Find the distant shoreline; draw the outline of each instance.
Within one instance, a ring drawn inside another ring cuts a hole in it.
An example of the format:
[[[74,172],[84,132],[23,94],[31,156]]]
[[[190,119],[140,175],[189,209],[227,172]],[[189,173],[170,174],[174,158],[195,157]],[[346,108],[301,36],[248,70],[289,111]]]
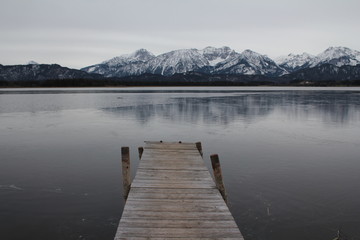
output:
[[[5,85],[0,85],[0,89],[19,88],[19,89],[24,88],[84,88],[135,88],[139,87],[143,88],[160,87],[172,87],[176,88],[185,87],[229,87],[227,88],[236,87],[360,87],[360,81],[356,81],[351,83],[345,82],[344,83],[338,82],[332,83],[334,82],[324,82],[318,83],[320,82],[305,84],[237,84],[212,85],[210,84],[192,84],[194,85],[186,84],[167,84],[163,85],[159,84],[145,84],[123,85],[80,85],[82,86],[76,85],[52,85],[32,84],[31,85],[25,84],[21,84],[15,83],[4,86]]]

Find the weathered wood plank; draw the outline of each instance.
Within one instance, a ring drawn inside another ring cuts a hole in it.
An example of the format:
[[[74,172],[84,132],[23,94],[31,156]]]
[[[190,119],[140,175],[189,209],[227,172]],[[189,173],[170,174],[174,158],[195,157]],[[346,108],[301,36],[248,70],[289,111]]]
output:
[[[166,238],[148,237],[119,237],[121,238],[115,237],[115,240],[167,240],[170,238]],[[216,240],[243,240],[243,238],[241,237],[234,238],[228,237],[223,237],[219,238],[216,238]],[[193,237],[190,239],[195,240],[214,240],[214,238],[199,238]],[[171,240],[183,240],[187,238],[176,237],[172,237]]]
[[[130,210],[124,209],[122,216],[122,218],[132,218],[155,219],[181,219],[185,220],[190,219],[213,220],[233,220],[233,218],[229,211],[219,212],[194,212],[196,211],[190,212],[174,212],[168,211],[168,212],[146,211],[142,211]],[[119,228],[121,228],[122,227],[120,223]]]
[[[137,168],[144,169],[154,169],[169,170],[173,170],[177,169],[188,170],[194,169],[195,170],[204,170],[207,168],[205,167],[193,165],[189,166],[181,165],[174,165],[176,164],[168,166],[164,165],[163,165],[155,167],[150,165],[142,165]]]
[[[190,165],[204,166],[205,167],[202,162],[197,162],[193,160],[181,159],[162,159],[150,160],[142,159],[144,160],[140,162],[139,165],[151,165],[156,166],[159,164],[171,165],[175,164]]]
[[[132,200],[143,199],[147,200],[156,199],[186,199],[184,200],[191,199],[201,199],[218,200],[222,200],[222,198],[216,195],[212,194],[200,194],[194,193],[180,194],[160,193],[139,193],[134,196],[130,195],[129,194],[128,199]],[[195,191],[197,190],[196,188]]]
[[[139,228],[137,227],[152,228],[215,228],[213,227],[222,228],[238,228],[234,221],[228,220],[210,220],[192,219],[188,220],[178,219],[171,219],[167,220],[157,219],[140,219],[122,218],[120,221],[123,227],[132,227]]]
[[[138,169],[136,176],[138,178],[162,179],[170,179],[168,178],[176,179],[180,179],[184,178],[187,179],[194,178],[198,178],[202,179],[204,178],[208,178],[212,179],[211,176],[207,170],[193,171],[195,170],[184,170],[180,169],[176,170],[169,170],[149,169],[145,170],[143,169]]]
[[[146,162],[151,162],[155,163],[160,162],[166,162],[170,163],[175,162],[181,162],[192,163],[203,164],[203,162],[201,162],[201,159],[197,160],[193,158],[181,158],[174,156],[168,156],[161,158],[156,158],[156,159],[149,157],[144,156],[143,160]]]
[[[144,151],[144,155],[146,152],[146,156],[152,155],[155,154],[159,154],[159,153],[163,154],[163,156],[170,155],[174,155],[172,156],[178,155],[177,157],[184,158],[191,156],[200,156],[199,152],[195,149],[152,149],[144,148],[148,151]],[[159,157],[163,157],[160,154]],[[187,154],[185,155],[180,155],[181,154]]]
[[[199,157],[194,154],[195,155],[189,155],[185,157],[180,157],[175,155],[177,154],[168,154],[161,156],[163,157],[156,157],[155,159],[153,155],[160,154],[163,154],[161,153],[156,153],[152,154],[152,155],[143,153],[142,158],[142,160],[147,161],[157,161],[161,160],[172,161],[183,161],[187,160],[193,162],[197,162],[201,163],[202,159],[201,158],[197,159],[195,158]],[[177,153],[180,154],[184,154],[182,153]]]
[[[182,236],[183,238],[204,237],[216,238],[221,237],[241,237],[241,235],[238,228],[184,228],[186,229],[178,228],[122,228],[117,232],[126,237],[126,236],[130,237],[132,236],[145,237],[164,237],[169,238]]]
[[[220,194],[218,190],[216,189],[211,188],[207,189],[163,189],[159,188],[155,189],[141,188],[131,188],[131,190],[129,196],[132,194],[143,193],[165,194],[189,194],[193,193],[202,194],[212,194],[217,195],[215,194]]]
[[[211,178],[205,179],[201,179],[196,181],[194,180],[189,180],[185,179],[181,180],[177,179],[141,179],[135,178],[132,184],[194,184],[192,183],[199,184],[208,184],[209,188],[211,188],[216,185],[214,184]]]
[[[133,187],[128,197],[130,199],[218,199],[222,199],[222,198],[218,190],[214,188],[202,188],[198,189],[182,188],[137,188]]]
[[[200,212],[227,212],[228,208],[224,205],[220,205],[215,203],[213,205],[205,204],[180,204],[182,203],[174,204],[137,204],[133,202],[127,204],[126,208],[130,211],[134,210],[139,211],[148,211],[167,212],[171,211],[172,212],[195,212],[193,211]]]
[[[214,205],[212,204],[217,203],[221,204],[223,200],[220,198],[219,200],[218,198],[214,199],[152,199],[154,200],[148,199],[144,199],[138,198],[140,199],[135,199],[131,202],[129,202],[130,206],[132,204],[143,204],[150,205],[161,204],[165,205],[178,204],[193,204],[210,205]]]
[[[212,183],[211,184],[205,181],[177,181],[179,182],[174,181],[170,181],[166,182],[162,181],[148,181],[138,180],[133,182],[132,186],[136,188],[137,187],[159,188],[208,188],[213,187],[211,188],[216,188],[216,185]]]
[[[188,170],[196,170],[199,168],[202,170],[208,170],[204,164],[200,162],[189,161],[185,160],[174,161],[168,160],[155,160],[147,161],[144,159],[139,163],[139,167],[145,168],[147,167],[153,169],[159,169],[158,166],[166,167],[164,166],[173,167],[171,166],[178,167],[183,167]],[[192,167],[197,167],[193,169]],[[176,170],[176,169],[177,168],[173,169]]]
[[[132,187],[136,188],[137,187],[158,188],[190,188],[194,189],[205,188],[209,188],[209,186],[208,184],[196,183],[197,182],[191,183],[144,183],[146,182],[142,183],[134,182],[132,185]],[[214,183],[211,187],[215,189],[216,187]]]
[[[152,144],[154,145],[146,145],[144,149],[151,149],[158,150],[156,149],[171,150],[194,150],[194,148],[193,146],[183,145],[161,145],[163,146]],[[195,149],[197,150],[196,147]]]
[[[164,176],[150,176],[152,177],[144,176],[139,176],[138,175],[137,180],[149,181],[153,180],[164,181],[168,180],[173,181],[208,181],[212,181],[212,178],[210,177],[183,177],[179,176],[171,178]]]
[[[173,199],[190,200],[197,199],[202,200],[200,199],[209,200],[222,200],[221,196],[216,195],[212,194],[199,194],[195,193],[189,194],[180,194],[160,193],[138,193],[135,195],[129,195],[128,199],[135,200],[160,200],[164,199],[173,200]]]
[[[183,143],[173,142],[175,143],[169,142],[158,143],[156,142],[148,142],[148,141],[144,143],[146,143],[146,147],[163,148],[169,149],[174,148],[193,148],[197,146],[193,143]]]

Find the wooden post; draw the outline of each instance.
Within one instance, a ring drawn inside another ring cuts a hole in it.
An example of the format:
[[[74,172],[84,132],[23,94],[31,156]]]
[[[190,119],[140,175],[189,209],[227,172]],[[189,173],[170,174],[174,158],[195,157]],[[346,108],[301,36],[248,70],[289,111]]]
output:
[[[225,202],[227,203],[227,195],[223,181],[221,168],[219,160],[218,154],[213,154],[210,156],[211,160],[212,166],[215,179],[216,185],[220,192]]]
[[[123,183],[124,197],[126,201],[130,190],[131,182],[130,162],[130,158],[129,147],[122,147],[121,149],[122,161],[122,165]]]
[[[138,147],[139,157],[139,159],[141,159],[144,149],[143,147]]]
[[[201,156],[203,157],[202,146],[201,142],[196,142],[196,146]]]

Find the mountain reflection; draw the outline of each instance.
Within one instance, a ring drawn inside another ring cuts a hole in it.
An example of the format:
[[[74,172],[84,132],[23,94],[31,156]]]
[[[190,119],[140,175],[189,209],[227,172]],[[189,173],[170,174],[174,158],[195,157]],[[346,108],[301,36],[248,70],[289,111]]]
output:
[[[312,118],[319,119],[325,123],[344,125],[354,121],[360,121],[360,93],[347,91],[343,92],[321,91],[266,91],[262,92],[241,92],[229,95],[225,94],[217,94],[192,97],[178,95],[173,97],[169,92],[169,97],[155,103],[131,105],[102,109],[106,112],[114,114],[117,116],[126,116],[134,118],[142,125],[153,119],[165,119],[173,122],[199,124],[214,124],[227,125],[236,121],[240,121],[249,123],[263,118],[271,114],[278,114],[282,117],[289,118],[295,120],[306,120]]]

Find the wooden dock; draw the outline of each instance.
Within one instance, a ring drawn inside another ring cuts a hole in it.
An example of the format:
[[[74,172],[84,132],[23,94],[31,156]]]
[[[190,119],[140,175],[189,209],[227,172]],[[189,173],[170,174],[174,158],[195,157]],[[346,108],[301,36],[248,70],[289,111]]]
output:
[[[127,239],[230,239],[243,239],[239,229],[225,202],[209,172],[195,143],[176,143],[146,142],[134,181],[132,183],[118,228],[114,240]]]

